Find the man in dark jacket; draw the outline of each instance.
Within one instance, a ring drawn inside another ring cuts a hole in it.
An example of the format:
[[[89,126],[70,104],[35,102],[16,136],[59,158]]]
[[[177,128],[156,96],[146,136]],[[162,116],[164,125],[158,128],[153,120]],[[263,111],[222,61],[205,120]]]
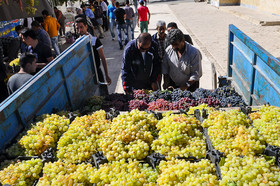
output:
[[[137,39],[131,41],[126,45],[123,56],[122,71],[122,81],[124,90],[126,93],[130,93],[136,89],[143,89],[156,90],[159,88],[158,83],[158,79],[160,75],[161,66],[158,55],[158,47],[156,43],[152,39],[151,35],[148,33],[141,33]]]

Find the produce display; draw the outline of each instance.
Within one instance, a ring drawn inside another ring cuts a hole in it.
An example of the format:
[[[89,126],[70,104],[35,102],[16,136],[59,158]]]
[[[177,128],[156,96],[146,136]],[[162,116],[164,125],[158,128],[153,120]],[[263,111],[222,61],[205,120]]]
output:
[[[19,162],[14,164],[9,165],[8,167],[1,171],[0,172],[0,183],[4,184],[15,185],[32,185],[34,181],[40,177],[39,175],[42,169],[43,165],[42,160],[40,159],[31,159],[31,160]]]
[[[225,159],[224,164],[220,166],[221,168],[222,179],[220,182],[220,186],[227,186],[232,185],[237,186],[250,185],[254,186],[269,185],[273,185],[275,186],[280,185],[280,168],[274,165],[274,159],[267,161],[264,157],[246,156],[242,157],[229,155]]]
[[[97,152],[98,145],[98,141],[100,134],[110,126],[110,121],[106,119],[106,112],[101,110],[96,112],[91,115],[87,115],[82,117],[78,117],[72,122],[67,131],[63,135],[60,139],[57,144],[57,150],[58,148],[57,155],[58,159],[62,160],[69,163],[81,163],[87,159],[93,154]]]
[[[103,109],[83,116],[66,112],[62,112],[58,114],[76,117],[70,125],[70,119],[56,114],[50,115],[43,115],[37,119],[43,120],[33,125],[30,129],[18,137],[18,142],[10,146],[5,152],[12,156],[0,155],[1,160],[5,157],[14,157],[18,154],[22,155],[23,149],[25,155],[34,154],[41,158],[16,163],[18,159],[10,159],[1,163],[0,180],[1,184],[20,185],[32,185],[37,180],[37,185],[177,185],[224,185],[228,186],[251,185],[280,185],[279,168],[273,155],[265,156],[264,150],[267,144],[279,141],[275,137],[278,133],[279,107],[265,106],[248,116],[238,110],[231,109],[227,111],[218,110],[205,104],[200,104],[182,111],[170,111],[162,113],[142,111],[135,109],[129,112],[121,112],[109,119],[107,113]],[[138,90],[133,100],[144,101],[149,99],[148,95],[155,92],[148,92]],[[53,159],[45,160],[42,155],[43,149],[47,149],[51,146],[55,151]],[[201,110],[202,119],[206,117],[203,123],[195,116],[199,116],[195,109]],[[214,150],[209,150],[209,144],[222,153],[221,155],[213,154]],[[188,97],[176,98],[177,100],[192,99]],[[20,147],[23,141],[30,145]],[[206,114],[202,114],[202,110],[206,110]],[[202,92],[207,95],[207,91]],[[23,157],[28,159],[33,157]]]
[[[152,148],[153,151],[160,153],[166,156],[167,159],[178,157],[188,157],[192,156],[198,158],[202,158],[206,156],[206,145],[205,138],[203,135],[201,126],[198,120],[193,116],[188,116],[184,114],[177,115],[168,113],[163,117],[163,119],[158,122],[157,127],[159,131],[157,139],[153,141]]]
[[[36,155],[40,155],[47,149],[51,147],[55,147],[56,143],[61,135],[67,130],[70,123],[69,119],[65,118],[67,117],[62,117],[55,114],[51,114],[53,115],[46,115],[44,116],[44,120],[42,122],[38,122],[34,125],[32,126],[30,130],[28,130],[26,135],[25,135],[19,140],[19,144],[25,151],[25,155],[32,156]]]
[[[182,91],[181,89],[176,89],[172,91],[166,90],[161,91],[161,90],[156,91],[152,92],[148,92],[143,90],[135,90],[133,96],[134,94],[134,99],[129,102],[129,109],[131,110],[135,109],[144,110],[146,109],[156,111],[156,110],[161,111],[172,110],[185,109],[202,104],[206,104],[211,107],[233,107],[246,106],[245,102],[243,101],[241,96],[231,87],[225,87],[221,87],[216,89],[212,92],[210,90],[199,88],[195,92],[191,93],[190,91],[186,90]]]
[[[261,154],[265,148],[265,145],[262,136],[258,135],[257,129],[251,126],[249,118],[243,113],[237,110],[231,110],[227,111],[219,111],[211,112],[208,117],[203,123],[202,126],[208,128],[208,133],[210,137],[213,147],[226,155],[230,154],[239,155],[247,155],[251,154],[252,155]]]
[[[104,131],[100,136],[100,148],[106,157],[109,161],[116,160],[131,158],[132,159],[138,159],[140,160],[145,158],[150,152],[150,146],[154,138],[153,134],[154,134],[157,121],[156,117],[155,119],[152,114],[148,114],[144,111],[132,110],[134,111],[124,113],[113,119],[109,130]]]
[[[271,145],[274,145],[280,147],[280,109],[279,107],[271,106],[263,106],[257,111],[259,112],[254,112],[250,114],[250,116],[253,121],[253,125],[264,138],[265,142]]]
[[[190,186],[205,185],[219,185],[219,182],[217,177],[215,174],[215,168],[213,164],[208,160],[206,159],[202,159],[201,161],[193,163],[184,160],[180,160],[176,159],[178,160],[166,161],[161,161],[159,167],[159,175],[157,181],[158,185],[186,185]]]

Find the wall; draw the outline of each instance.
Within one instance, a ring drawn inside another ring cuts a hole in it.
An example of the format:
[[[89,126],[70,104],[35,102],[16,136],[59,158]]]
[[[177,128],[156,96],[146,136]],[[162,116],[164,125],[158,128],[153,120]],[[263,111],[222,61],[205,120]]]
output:
[[[278,0],[240,0],[241,2],[240,1],[241,6],[243,6],[247,7],[261,10],[274,14],[280,15],[280,1]]]

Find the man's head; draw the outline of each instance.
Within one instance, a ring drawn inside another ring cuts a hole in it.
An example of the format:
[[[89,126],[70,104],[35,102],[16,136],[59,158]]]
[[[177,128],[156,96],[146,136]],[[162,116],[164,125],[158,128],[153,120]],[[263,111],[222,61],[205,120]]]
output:
[[[83,4],[79,7],[81,7],[81,9],[85,11],[86,10],[86,6],[87,5]]]
[[[34,30],[28,29],[24,29],[22,32],[22,36],[23,42],[27,45],[33,45],[31,44],[35,41],[33,40],[37,40],[37,36]]]
[[[111,0],[112,5],[115,5],[116,0]]]
[[[137,45],[138,49],[142,52],[145,52],[149,50],[151,46],[152,42],[152,36],[148,33],[141,33],[138,38],[137,41]]]
[[[57,12],[58,11],[57,7],[54,7],[54,12]]]
[[[98,6],[98,2],[96,1],[94,1],[93,4],[95,7]]]
[[[171,29],[178,29],[178,27],[176,23],[174,22],[170,22],[169,24],[168,22],[167,29],[168,33]]]
[[[129,0],[126,0],[126,5],[129,6],[130,4]]]
[[[166,25],[165,21],[159,20],[156,25],[157,25],[157,28],[156,28],[159,36],[162,40],[164,38],[166,29]]]
[[[41,26],[39,22],[38,21],[34,21],[31,23],[32,29],[32,30],[36,31],[41,29]]]
[[[185,47],[185,42],[184,35],[181,30],[177,29],[172,29],[172,31],[171,29],[167,35],[167,41],[171,44],[173,49],[177,51],[182,51]]]
[[[28,73],[32,73],[36,72],[37,63],[36,62],[36,56],[34,54],[30,53],[25,53],[20,56],[20,58],[19,63],[21,68],[22,68],[24,72]]]
[[[23,25],[19,25],[15,27],[15,30],[20,37],[21,32],[25,27]]]
[[[46,10],[43,10],[42,13],[43,18],[47,17],[49,14],[50,13]]]
[[[119,2],[116,2],[115,5],[118,9],[120,6]]]
[[[144,4],[144,0],[139,0],[139,4],[143,6]]]
[[[87,21],[83,18],[80,17],[76,19],[76,27],[80,35],[84,35],[87,34],[87,27],[88,29]]]

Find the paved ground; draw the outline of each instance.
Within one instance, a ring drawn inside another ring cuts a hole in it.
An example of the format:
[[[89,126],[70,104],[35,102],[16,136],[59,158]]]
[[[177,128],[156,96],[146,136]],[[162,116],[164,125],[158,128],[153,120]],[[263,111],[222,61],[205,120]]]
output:
[[[185,33],[189,33],[194,41],[194,46],[198,48],[203,54],[203,75],[201,79],[201,87],[209,89],[213,89],[214,88],[212,84],[213,80],[212,68],[211,64],[214,64],[218,75],[226,75],[227,68],[228,34],[228,25],[233,24],[236,26],[274,56],[280,59],[280,26],[260,26],[263,24],[270,25],[279,24],[280,18],[279,16],[273,16],[265,12],[256,11],[248,8],[230,6],[217,8],[207,3],[195,3],[190,0],[150,0],[148,6],[152,15],[151,16],[151,22],[149,26],[149,32],[153,35],[156,31],[156,22],[159,20],[163,20],[167,23],[172,21],[177,22],[179,28]],[[106,37],[101,40],[104,45],[104,51],[108,64],[109,72],[113,82],[109,87],[109,93],[117,92],[123,92],[120,77],[120,71],[121,67],[123,50],[120,51],[117,40],[113,41],[112,42],[110,32],[105,32]],[[136,27],[135,32],[135,36],[139,36],[139,28]]]

